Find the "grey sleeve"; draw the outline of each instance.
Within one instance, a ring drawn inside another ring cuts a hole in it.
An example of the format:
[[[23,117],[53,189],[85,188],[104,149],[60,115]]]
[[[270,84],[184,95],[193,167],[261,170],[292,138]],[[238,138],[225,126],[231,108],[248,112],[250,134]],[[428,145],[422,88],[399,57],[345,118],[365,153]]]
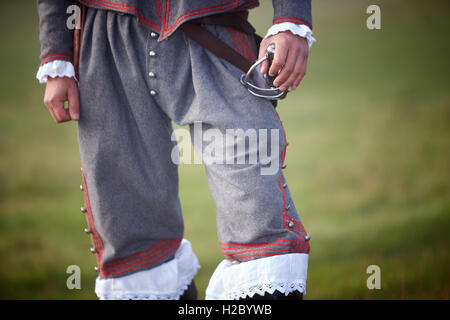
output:
[[[304,24],[308,26],[312,29],[311,0],[272,0],[273,5],[274,9],[274,17],[273,22],[274,24],[286,22],[290,22],[298,24]]]
[[[39,35],[41,46],[40,54],[41,64],[54,60],[63,60],[72,61],[73,49],[73,30],[70,30],[67,26],[67,20],[70,15],[66,13],[68,7],[74,4],[74,0],[37,0],[37,7],[39,18],[39,26],[40,30]]]

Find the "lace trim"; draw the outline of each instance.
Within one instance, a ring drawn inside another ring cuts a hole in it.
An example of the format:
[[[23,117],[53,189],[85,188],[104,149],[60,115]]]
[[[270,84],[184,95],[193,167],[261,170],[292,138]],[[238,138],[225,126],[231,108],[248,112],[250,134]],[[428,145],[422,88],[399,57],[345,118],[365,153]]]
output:
[[[183,280],[181,285],[178,289],[177,295],[161,294],[150,294],[147,292],[138,292],[134,293],[126,292],[116,292],[112,293],[98,294],[99,300],[178,300],[183,294],[191,283],[199,269],[200,265],[198,263],[192,273],[187,276]]]
[[[312,45],[317,40],[313,37],[313,33],[312,31],[309,27],[305,25],[301,25],[289,22],[283,22],[283,23],[272,25],[269,29],[265,37],[264,38],[277,34],[280,32],[289,31],[295,35],[306,38],[310,49]]]
[[[306,285],[308,261],[308,254],[298,253],[293,253],[268,257],[240,263],[235,261],[224,260],[218,265],[211,278],[206,291],[206,300],[232,300],[244,298],[248,296],[252,297],[256,294],[264,295],[266,293],[272,294],[276,291],[286,295],[295,291],[306,294]]]
[[[123,277],[107,279],[97,278],[96,282],[95,291],[100,300],[178,300],[183,294],[191,283],[200,268],[199,262],[192,249],[190,242],[184,238],[179,248],[176,252],[174,259],[154,268],[137,272]]]
[[[262,295],[262,296],[266,293],[273,294],[276,290],[283,294],[287,296],[289,294],[293,292],[298,291],[303,294],[306,294],[306,286],[305,281],[299,281],[297,282],[287,282],[265,283],[252,286],[245,289],[241,289],[238,291],[227,292],[226,299],[232,300],[236,300],[246,298],[247,296],[251,298],[256,294]]]
[[[49,77],[53,78],[58,77],[67,77],[71,78],[72,77],[76,79],[74,67],[72,63],[67,61],[61,60],[54,60],[44,64],[39,67],[36,77],[40,83],[46,83]]]

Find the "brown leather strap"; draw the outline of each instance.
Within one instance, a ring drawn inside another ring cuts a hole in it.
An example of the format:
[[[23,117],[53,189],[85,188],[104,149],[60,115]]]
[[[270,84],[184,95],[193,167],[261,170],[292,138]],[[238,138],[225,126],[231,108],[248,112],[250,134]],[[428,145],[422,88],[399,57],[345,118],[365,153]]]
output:
[[[195,19],[190,21],[192,23],[202,24],[219,25],[232,28],[245,33],[250,34],[254,34],[255,30],[252,25],[248,21],[248,11],[237,11],[239,12],[217,14]]]
[[[81,10],[80,19],[81,19],[80,24],[80,29],[76,29],[74,30],[73,41],[73,63],[75,71],[76,78],[79,79],[79,66],[81,47],[82,38],[84,30],[85,21],[86,13],[86,8],[83,4],[78,1],[75,1],[75,5],[79,6]]]
[[[246,73],[251,66],[253,64],[247,59],[210,32],[196,23],[187,22],[180,27],[188,36],[201,45],[206,48],[219,57],[220,57],[239,68]]]
[[[259,50],[261,43],[263,39],[262,37],[255,33],[254,32],[254,36],[253,34],[256,44],[256,48],[258,48],[258,50]]]
[[[229,14],[220,14],[218,15],[214,15],[206,18],[196,19],[183,24],[180,28],[185,32],[185,34],[201,45],[206,48],[219,57],[229,62],[240,69],[246,74],[252,64],[250,61],[200,25],[200,23],[229,26],[240,31],[247,32],[243,30],[235,23],[237,20],[233,18],[233,22],[229,19],[222,20],[222,16]],[[263,38],[252,31],[256,44],[259,49],[262,39]],[[271,100],[273,107],[277,107],[277,100]],[[236,15],[234,13],[230,15]]]

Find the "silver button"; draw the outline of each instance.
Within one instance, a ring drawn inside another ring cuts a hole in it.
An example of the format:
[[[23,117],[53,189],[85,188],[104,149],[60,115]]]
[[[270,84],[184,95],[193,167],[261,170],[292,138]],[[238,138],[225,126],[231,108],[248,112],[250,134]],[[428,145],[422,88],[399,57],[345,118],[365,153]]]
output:
[[[307,235],[304,237],[305,241],[309,241],[311,237],[309,236],[311,235]]]
[[[158,36],[158,34],[154,32],[150,32],[152,33],[150,34],[152,38],[157,38]]]
[[[91,229],[89,228],[85,228],[84,231],[85,233],[90,234],[91,233]]]
[[[99,272],[99,268],[96,266],[95,265],[94,270],[97,272]]]
[[[155,73],[151,72],[149,72],[149,77],[151,78],[155,78],[156,77]]]
[[[295,225],[294,224],[291,220],[288,224],[288,227],[291,228]]]
[[[80,185],[80,190],[83,191],[84,190],[83,185]]]
[[[150,90],[150,95],[154,96],[158,94],[157,93],[155,90]]]
[[[156,52],[152,51],[150,51],[149,54],[151,57],[155,57],[156,56]]]
[[[82,213],[86,213],[87,211],[88,210],[84,207],[81,207],[80,209]]]
[[[286,207],[287,212],[291,207],[289,203]]]
[[[281,168],[284,169],[288,166],[286,164],[282,164]]]
[[[96,253],[97,252],[95,248],[91,247],[93,248],[90,248],[90,252],[92,253]]]
[[[284,183],[283,186],[283,188],[286,188],[287,187],[287,183]]]

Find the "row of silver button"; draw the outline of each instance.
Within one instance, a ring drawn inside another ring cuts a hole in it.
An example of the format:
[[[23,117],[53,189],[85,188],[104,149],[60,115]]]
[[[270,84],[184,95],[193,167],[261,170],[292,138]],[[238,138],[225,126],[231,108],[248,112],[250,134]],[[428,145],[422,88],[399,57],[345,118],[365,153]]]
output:
[[[289,221],[288,226],[289,228],[293,228],[295,224],[291,221]],[[311,237],[309,236],[311,235],[305,235],[304,239],[306,240],[304,241],[309,241]],[[289,203],[285,208],[286,211],[289,211],[291,207],[291,206]],[[288,166],[284,163],[282,163],[281,168],[282,169],[284,169]],[[284,183],[282,186],[284,189],[287,188],[287,183]],[[289,144],[289,142],[286,142],[286,148]]]
[[[150,51],[149,52],[149,56],[153,58],[156,57],[156,52],[152,50]],[[154,32],[152,32],[151,31],[150,36],[155,39],[158,37],[158,34]],[[156,74],[153,72],[149,72],[149,74],[148,74],[150,78],[156,78]],[[157,93],[154,89],[150,90],[150,95],[152,96],[156,96],[157,94]]]
[[[92,232],[93,231],[89,228],[85,228],[84,231],[87,234],[91,234]],[[96,254],[97,252],[96,248],[94,247],[89,248],[90,252]],[[83,214],[86,213],[87,213],[87,211],[86,207],[81,207],[80,210]],[[82,184],[81,183],[80,187],[79,187],[81,191],[84,191],[84,188]],[[98,272],[99,270],[97,266],[95,266],[94,269]]]

